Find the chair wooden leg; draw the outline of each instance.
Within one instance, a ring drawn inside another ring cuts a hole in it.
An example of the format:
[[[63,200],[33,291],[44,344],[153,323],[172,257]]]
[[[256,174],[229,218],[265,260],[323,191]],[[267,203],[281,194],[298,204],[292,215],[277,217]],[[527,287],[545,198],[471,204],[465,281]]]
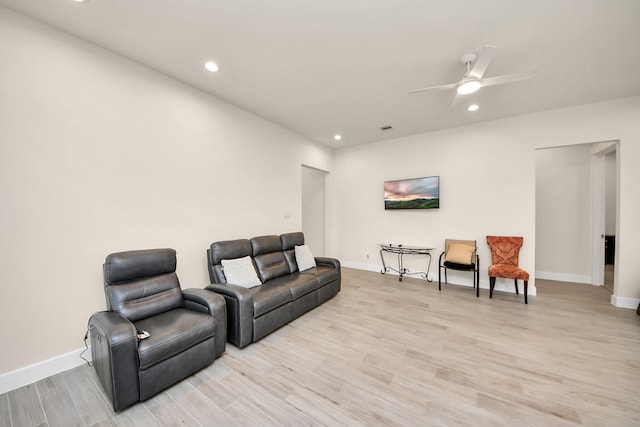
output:
[[[490,298],[492,298],[492,296],[495,284],[496,278],[497,277],[490,277]]]
[[[514,279],[515,287],[516,294],[518,295],[519,293],[517,281],[517,279]]]
[[[476,282],[476,296],[479,297],[479,283],[480,285],[479,278],[480,264],[479,260],[479,256],[476,255],[476,270],[474,273],[474,279]]]
[[[524,296],[525,304],[528,304],[527,298],[528,292],[528,282],[526,279],[524,282]]]
[[[479,297],[479,278],[476,270],[473,272],[474,280],[474,286],[476,290],[476,297]]]

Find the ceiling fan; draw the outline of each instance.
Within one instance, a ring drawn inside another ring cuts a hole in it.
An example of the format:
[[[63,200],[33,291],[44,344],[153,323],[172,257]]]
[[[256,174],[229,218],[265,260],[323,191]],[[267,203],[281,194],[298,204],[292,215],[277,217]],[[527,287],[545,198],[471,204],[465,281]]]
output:
[[[473,52],[465,54],[460,59],[467,69],[466,73],[461,80],[456,83],[422,88],[412,90],[408,93],[412,94],[433,91],[439,91],[452,89],[456,88],[456,97],[454,100],[454,105],[457,99],[457,95],[464,95],[473,93],[484,87],[508,83],[525,80],[532,78],[535,74],[534,72],[509,74],[484,78],[484,75],[491,63],[497,47],[486,45],[479,56]]]

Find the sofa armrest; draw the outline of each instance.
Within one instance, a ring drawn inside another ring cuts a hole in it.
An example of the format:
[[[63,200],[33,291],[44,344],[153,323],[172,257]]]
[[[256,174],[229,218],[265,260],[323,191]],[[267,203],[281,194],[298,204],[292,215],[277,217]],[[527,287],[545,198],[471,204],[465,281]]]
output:
[[[323,265],[335,268],[339,271],[341,267],[340,262],[338,259],[326,257],[315,257],[316,264],[319,265]]]
[[[91,339],[91,349],[93,365],[107,395],[111,401],[114,411],[118,411],[125,408],[139,400],[138,363],[138,340],[135,326],[117,312],[105,311],[94,313],[89,320],[89,331]]]
[[[324,257],[315,257],[316,265],[322,265],[334,268],[337,270],[337,277],[336,281],[337,281],[338,290],[342,289],[341,288],[341,264],[339,260],[334,258]]]
[[[205,312],[212,315],[216,321],[215,347],[216,358],[220,356],[225,352],[227,337],[227,323],[226,302],[223,296],[205,289],[198,289],[193,288],[183,290],[183,294],[185,303],[185,308],[196,311]]]
[[[241,349],[251,343],[253,338],[253,296],[247,288],[231,284],[214,283],[209,285],[204,289],[214,292],[223,296],[226,301],[227,315],[227,340]]]

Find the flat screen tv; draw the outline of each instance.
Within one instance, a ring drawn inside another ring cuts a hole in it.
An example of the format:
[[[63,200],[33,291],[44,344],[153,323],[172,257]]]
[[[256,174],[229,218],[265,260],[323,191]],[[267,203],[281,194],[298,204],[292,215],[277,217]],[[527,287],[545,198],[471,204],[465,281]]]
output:
[[[426,177],[389,181],[384,182],[384,201],[386,210],[401,209],[435,209],[439,208],[439,176]]]

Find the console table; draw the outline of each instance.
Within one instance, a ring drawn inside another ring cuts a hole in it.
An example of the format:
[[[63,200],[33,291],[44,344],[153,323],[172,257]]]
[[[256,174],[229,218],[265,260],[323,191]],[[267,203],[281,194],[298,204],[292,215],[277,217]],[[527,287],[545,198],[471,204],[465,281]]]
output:
[[[408,246],[400,244],[396,245],[392,244],[384,244],[380,243],[380,254],[383,266],[383,270],[381,270],[381,274],[391,271],[396,271],[399,275],[399,281],[402,281],[404,275],[420,274],[424,278],[430,281],[429,272],[431,261],[431,251],[436,248],[417,246]],[[427,271],[410,272],[410,270],[404,267],[403,258],[404,255],[424,255],[428,257]],[[383,254],[384,252],[397,254],[398,265],[398,269],[387,266]]]

